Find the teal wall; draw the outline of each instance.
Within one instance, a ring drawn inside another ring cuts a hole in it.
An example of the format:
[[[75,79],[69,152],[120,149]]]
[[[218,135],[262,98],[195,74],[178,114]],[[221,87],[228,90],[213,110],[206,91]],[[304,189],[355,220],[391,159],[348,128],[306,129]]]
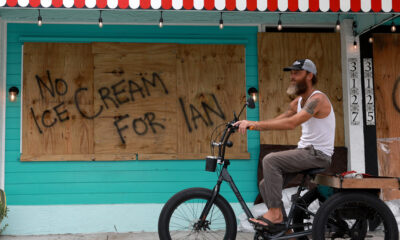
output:
[[[6,102],[5,181],[5,188],[8,205],[88,204],[135,203],[164,203],[176,192],[189,187],[213,187],[216,181],[216,173],[204,172],[205,160],[168,161],[56,162],[20,162],[21,96],[18,97],[18,102]],[[226,27],[220,31],[218,27],[202,26],[166,26],[161,29],[156,26],[135,26],[107,25],[101,29],[96,25],[71,25],[49,24],[39,27],[35,24],[24,24],[8,23],[7,28],[7,71],[6,84],[8,89],[12,86],[16,86],[21,89],[21,58],[23,42],[94,42],[99,41],[122,42],[171,42],[189,44],[244,44],[246,48],[246,89],[253,86],[258,87],[257,58],[257,27]],[[257,164],[259,152],[259,132],[249,132],[248,137],[248,150],[251,155],[251,160],[234,160],[230,167],[231,173],[246,202],[253,202],[258,192],[256,182],[257,174]],[[238,202],[225,182],[220,194],[232,202]],[[248,110],[248,120],[258,120],[258,104],[256,109]]]

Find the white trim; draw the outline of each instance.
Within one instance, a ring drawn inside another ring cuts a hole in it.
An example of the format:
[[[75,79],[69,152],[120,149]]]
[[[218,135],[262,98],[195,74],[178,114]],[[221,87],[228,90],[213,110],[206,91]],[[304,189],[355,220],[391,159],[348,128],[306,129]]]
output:
[[[360,96],[361,94],[361,79],[360,62],[359,39],[354,37],[352,28],[354,20],[344,19],[341,25],[341,45],[342,67],[342,77],[343,99],[344,131],[345,129],[345,145],[348,149],[348,170],[354,170],[363,173],[365,172],[364,132],[363,125],[363,113],[361,105],[361,100],[360,98],[359,125],[352,125],[350,102],[351,93],[350,84],[352,84],[349,75],[349,69],[348,65],[349,59],[353,58],[358,59],[357,69],[359,78],[356,81],[356,86],[359,86]],[[353,43],[355,39],[358,47],[354,50]]]
[[[0,59],[1,57],[0,64],[0,70],[2,73],[0,77],[0,85],[2,90],[0,96],[0,110],[1,114],[0,119],[0,132],[1,138],[0,149],[1,153],[0,158],[0,189],[5,189],[5,125],[6,103],[6,98],[8,92],[6,88],[6,74],[7,66],[6,68],[7,60],[7,22],[0,18]]]

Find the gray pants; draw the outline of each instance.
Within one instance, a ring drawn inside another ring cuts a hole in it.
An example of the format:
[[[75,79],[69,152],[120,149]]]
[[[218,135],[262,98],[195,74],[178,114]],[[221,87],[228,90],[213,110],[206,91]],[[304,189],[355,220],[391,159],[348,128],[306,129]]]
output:
[[[282,190],[284,186],[288,184],[291,179],[296,176],[298,172],[313,168],[328,168],[330,165],[331,157],[316,149],[311,145],[304,148],[272,153],[266,155],[262,161],[264,179],[260,182],[259,187],[261,195],[268,208],[280,208],[283,206],[282,199]]]

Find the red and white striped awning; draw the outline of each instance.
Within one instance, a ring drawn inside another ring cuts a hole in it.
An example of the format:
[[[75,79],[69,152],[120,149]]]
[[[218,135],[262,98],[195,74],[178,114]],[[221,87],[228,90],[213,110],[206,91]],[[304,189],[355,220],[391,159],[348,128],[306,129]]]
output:
[[[137,9],[160,10],[204,10],[227,11],[261,11],[284,12],[400,12],[400,0],[0,0],[0,7],[12,7],[51,8],[72,8],[103,9]]]

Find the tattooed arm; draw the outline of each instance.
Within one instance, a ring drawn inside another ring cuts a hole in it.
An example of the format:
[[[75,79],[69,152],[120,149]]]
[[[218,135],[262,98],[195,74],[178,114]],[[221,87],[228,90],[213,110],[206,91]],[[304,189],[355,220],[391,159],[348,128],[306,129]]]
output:
[[[275,119],[280,119],[290,117],[296,114],[297,112],[297,107],[298,101],[300,97],[298,97],[292,101],[289,105],[287,110],[283,113],[274,118]]]
[[[308,120],[312,117],[316,115],[321,107],[321,102],[325,101],[324,97],[320,94],[315,94],[309,99],[303,109],[299,112],[292,115],[293,116],[278,118],[258,122],[243,120],[234,124],[239,127],[239,132],[245,133],[248,127],[253,130],[260,130],[258,131],[267,130],[290,130],[295,128]]]

